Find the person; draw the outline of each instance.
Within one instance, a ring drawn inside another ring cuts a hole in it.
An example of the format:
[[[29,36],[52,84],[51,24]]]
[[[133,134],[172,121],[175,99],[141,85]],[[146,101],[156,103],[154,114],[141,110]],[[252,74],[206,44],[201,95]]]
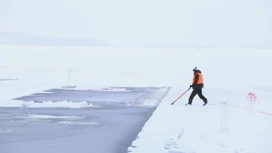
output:
[[[192,85],[189,86],[193,88],[193,90],[190,96],[187,104],[184,105],[188,106],[186,105],[191,105],[194,97],[195,97],[196,94],[198,94],[199,98],[203,100],[204,102],[203,106],[205,106],[208,102],[206,97],[204,95],[203,97],[202,90],[203,86],[204,88],[203,77],[201,72],[196,66],[193,70],[194,74],[194,76],[192,80]]]

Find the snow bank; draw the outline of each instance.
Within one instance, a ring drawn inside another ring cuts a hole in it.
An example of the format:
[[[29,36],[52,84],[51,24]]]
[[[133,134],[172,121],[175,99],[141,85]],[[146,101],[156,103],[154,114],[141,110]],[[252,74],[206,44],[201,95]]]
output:
[[[89,103],[88,105],[88,103],[84,101],[80,102],[63,101],[54,102],[50,101],[44,101],[40,103],[31,101],[27,102],[23,101],[21,101],[23,109],[24,108],[81,108],[96,107],[100,107],[98,106],[93,106],[93,104]]]
[[[16,118],[34,119],[61,119],[74,120],[83,119],[86,117],[82,116],[59,116],[49,115],[33,114],[26,114],[28,115],[18,116]]]
[[[76,86],[72,89],[75,90],[85,90],[100,91],[107,91],[111,92],[112,91],[117,91],[128,92],[130,91],[125,88],[119,88],[104,86],[95,85],[90,83],[83,83],[85,84],[79,83],[81,84],[76,84]]]
[[[62,124],[71,125],[69,124],[76,125],[96,125],[100,123],[95,122],[81,122],[75,121],[77,122],[69,121],[61,121],[57,123]]]

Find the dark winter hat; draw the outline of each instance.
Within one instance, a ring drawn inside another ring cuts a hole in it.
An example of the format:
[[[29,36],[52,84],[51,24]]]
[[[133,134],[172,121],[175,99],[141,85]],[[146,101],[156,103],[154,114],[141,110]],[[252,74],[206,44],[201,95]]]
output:
[[[196,67],[192,70],[194,71],[198,71],[200,70]]]

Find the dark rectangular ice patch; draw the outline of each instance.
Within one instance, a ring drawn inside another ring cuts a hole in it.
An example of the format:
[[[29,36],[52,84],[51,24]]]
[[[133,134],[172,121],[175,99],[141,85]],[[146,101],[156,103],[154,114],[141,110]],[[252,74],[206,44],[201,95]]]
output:
[[[17,152],[38,153],[57,153],[61,152],[70,153],[127,153],[128,148],[137,137],[137,136],[142,129],[146,121],[150,118],[156,107],[131,107],[110,101],[113,99],[127,103],[131,101],[135,105],[150,100],[154,100],[160,102],[168,92],[170,88],[138,88],[130,87],[123,91],[111,91],[110,88],[105,91],[52,89],[45,92],[49,93],[37,93],[27,96],[21,97],[16,99],[21,100],[41,102],[50,100],[55,102],[60,101],[90,101],[88,102],[98,101],[103,106],[108,102],[112,104],[100,108],[71,109],[59,108],[24,108],[20,109],[16,108],[0,108],[0,147],[1,153],[13,153]]]
[[[148,100],[155,100],[159,101],[157,102],[158,104],[164,95],[165,97],[165,93],[163,93],[157,94],[164,88],[156,87],[144,87],[140,88],[132,87],[120,87],[118,88],[127,89],[124,91],[119,91],[111,90],[111,88],[105,89],[100,91],[92,90],[85,90],[63,89],[52,89],[48,90],[43,93],[35,93],[31,95],[20,97],[14,100],[33,101],[39,103],[46,101],[58,102],[61,101],[82,102],[83,101],[89,103],[97,103],[101,104],[106,103],[126,104],[135,105],[139,105],[143,103]],[[119,89],[117,88],[119,87],[114,87],[114,89]]]

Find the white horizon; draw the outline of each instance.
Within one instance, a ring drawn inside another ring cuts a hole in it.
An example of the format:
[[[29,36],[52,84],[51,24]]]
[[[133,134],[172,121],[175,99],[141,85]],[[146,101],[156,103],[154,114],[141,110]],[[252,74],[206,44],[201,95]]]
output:
[[[207,46],[229,46],[233,45],[240,46],[261,46],[264,48],[271,48],[272,36],[272,32],[270,27],[272,27],[272,12],[270,8],[272,2],[265,0],[243,0],[239,1],[231,0],[224,0],[220,1],[212,0],[204,1],[200,0],[186,1],[175,0],[169,1],[165,1],[161,0],[157,1],[150,0],[146,1],[127,1],[123,0],[113,1],[80,0],[76,1],[68,0],[49,0],[45,1],[39,0],[8,0],[0,2],[0,17],[1,21],[0,28],[0,32],[15,32],[39,36],[48,36],[58,38],[89,39],[97,39],[113,46],[134,46],[157,45],[186,45],[190,47]]]

